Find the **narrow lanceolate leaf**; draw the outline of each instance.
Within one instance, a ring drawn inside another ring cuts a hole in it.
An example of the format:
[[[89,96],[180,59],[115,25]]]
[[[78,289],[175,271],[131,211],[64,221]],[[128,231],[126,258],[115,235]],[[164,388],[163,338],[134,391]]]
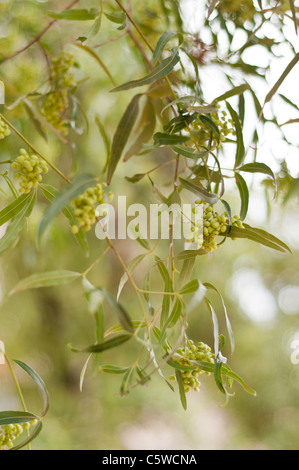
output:
[[[120,375],[126,373],[129,368],[130,367],[122,367],[111,365],[101,365],[99,369],[99,372],[102,372],[111,374],[115,374]]]
[[[134,326],[131,320],[129,315],[122,305],[108,292],[104,289],[100,288],[96,288],[96,291],[102,294],[103,296],[108,302],[113,310],[116,314],[121,325],[123,329],[131,333],[135,332],[134,331]]]
[[[118,164],[133,128],[137,119],[139,110],[139,101],[142,95],[136,95],[132,100],[129,105],[124,114],[119,124],[113,139],[111,154],[108,166],[108,170],[107,181],[109,185]]]
[[[204,286],[208,289],[214,290],[219,296],[221,300],[223,307],[225,315],[226,323],[227,328],[230,340],[231,346],[231,352],[233,353],[235,349],[235,343],[234,334],[232,329],[231,322],[230,322],[227,310],[223,297],[216,287],[213,285],[209,283],[204,283]]]
[[[132,335],[126,334],[121,334],[123,335],[118,335],[113,338],[110,339],[103,342],[104,343],[92,345],[85,348],[80,349],[76,348],[69,344],[69,348],[74,352],[79,353],[101,353],[107,350],[115,348],[122,345],[123,344],[128,341],[132,338]]]
[[[248,239],[250,240],[268,247],[280,252],[285,253],[287,252],[292,253],[289,247],[283,242],[274,236],[263,230],[262,229],[254,228],[246,224],[243,224],[245,228],[243,229],[236,227],[232,227],[231,231],[227,236],[234,239]]]
[[[179,178],[181,185],[183,188],[188,190],[194,194],[198,196],[204,201],[210,204],[215,204],[217,203],[219,199],[218,195],[213,193],[209,193],[208,191],[201,187],[197,185],[196,185],[190,181],[182,178]]]
[[[184,295],[196,292],[198,290],[199,286],[199,281],[197,280],[192,280],[188,282],[179,292],[180,295]]]
[[[88,188],[96,183],[96,181],[94,177],[90,175],[83,175],[79,177],[70,185],[56,197],[51,205],[47,210],[44,215],[39,225],[38,229],[37,238],[40,243],[42,236],[47,228],[53,220],[59,213],[63,211],[67,204],[83,193]]]
[[[22,209],[27,203],[31,196],[30,192],[29,194],[24,194],[19,197],[10,204],[4,209],[0,212],[0,226],[4,224],[16,216]]]
[[[255,173],[259,173],[267,175],[271,177],[275,182],[275,176],[271,168],[265,164],[256,162],[252,163],[246,164],[238,168],[238,171],[244,172]]]
[[[187,109],[189,112],[194,111],[199,114],[207,114],[214,113],[218,111],[218,109],[215,105],[211,104],[213,105],[192,106],[189,106]]]
[[[17,237],[19,233],[22,229],[26,221],[26,219],[31,213],[35,204],[36,198],[36,191],[30,192],[30,196],[20,212],[16,215],[14,219],[10,224],[5,234],[0,241],[0,253],[6,250],[14,241]]]
[[[154,66],[156,65],[160,58],[166,46],[170,40],[177,36],[177,33],[172,31],[165,31],[159,39],[153,54],[153,58],[152,61]]]
[[[184,410],[187,410],[187,401],[184,386],[182,375],[181,371],[177,369],[175,370],[176,378],[178,383],[179,389],[180,398],[182,406],[183,406]]]
[[[154,133],[156,125],[156,117],[154,108],[152,102],[151,98],[148,98],[145,106],[139,124],[138,122],[138,127],[140,131],[135,141],[126,153],[125,158],[124,156],[124,161],[128,161],[131,157],[138,154],[142,149],[144,144],[146,144],[152,137]]]
[[[269,102],[276,93],[285,79],[299,61],[299,53],[297,53],[293,59],[288,65],[280,77],[267,95],[265,99],[265,101],[264,105]]]
[[[198,256],[206,255],[208,253],[207,251],[203,249],[198,249],[200,250],[185,250],[175,257],[176,258],[179,260],[190,260],[195,258]]]
[[[112,92],[116,92],[128,90],[133,88],[140,87],[153,83],[165,77],[171,73],[175,66],[179,61],[179,54],[177,49],[170,57],[162,61],[160,65],[154,69],[151,73],[141,79],[128,82],[122,85],[111,90]]]
[[[95,120],[104,143],[106,152],[106,162],[104,168],[106,170],[109,161],[111,149],[111,141],[110,137],[105,128],[99,116],[96,116]]]
[[[226,395],[227,393],[224,387],[223,383],[223,379],[222,374],[223,366],[224,362],[222,360],[222,356],[220,352],[216,358],[214,370],[214,376],[216,384],[218,388],[221,392],[222,393]]]
[[[207,156],[208,155],[208,151],[197,152],[196,153],[194,149],[187,147],[179,145],[171,145],[172,150],[176,153],[190,159],[197,160],[200,158],[203,158]]]
[[[154,140],[156,145],[159,146],[170,145],[174,145],[186,142],[190,140],[190,138],[186,136],[174,135],[169,134],[165,133],[156,133],[154,136]]]
[[[250,87],[248,84],[244,84],[233,88],[232,89],[216,98],[215,98],[214,102],[218,102],[223,101],[231,97],[238,95],[243,94],[245,91],[250,89]]]
[[[219,335],[220,337],[219,330],[219,326],[218,319],[216,313],[213,308],[211,303],[206,297],[205,300],[208,307],[211,317],[213,326],[214,338],[214,349],[215,357],[217,357],[219,352]]]
[[[81,228],[79,228],[79,232],[74,235],[77,241],[81,247],[86,257],[90,256],[89,255],[89,247],[85,231]],[[44,195],[48,200],[52,201],[60,194],[57,189],[50,185],[42,184],[44,185],[40,185],[42,191]],[[71,204],[67,204],[62,212],[64,216],[68,219],[71,227],[78,224],[74,214],[74,208]]]
[[[23,362],[18,360],[14,360],[14,362],[20,366],[31,378],[37,386],[40,392],[43,402],[43,409],[40,415],[40,417],[44,417],[47,413],[49,409],[50,405],[50,400],[48,391],[44,382],[37,372],[28,365]]]
[[[62,285],[70,283],[81,277],[80,273],[62,270],[58,271],[48,272],[43,273],[35,274],[19,282],[19,283],[10,293],[10,295],[26,290],[31,289],[46,287]]]
[[[126,16],[124,12],[116,12],[110,11],[112,12],[104,12],[105,15],[108,20],[114,23],[119,24],[123,24],[126,18]]]
[[[61,12],[49,11],[47,13],[48,16],[55,19],[74,21],[82,21],[93,20],[99,15],[99,11],[98,11],[94,9],[89,10],[83,9],[75,9],[71,10],[66,10]]]
[[[238,173],[235,174],[236,178],[236,183],[240,194],[241,200],[241,205],[240,216],[241,220],[245,220],[245,219],[247,215],[249,204],[249,192],[247,184],[244,178]]]
[[[38,418],[37,416],[31,413],[26,412],[22,411],[2,411],[4,412],[0,412],[0,426],[4,425],[13,424],[20,424],[29,422]]]
[[[244,145],[242,129],[240,121],[238,116],[236,112],[228,102],[226,102],[227,107],[230,113],[234,123],[236,131],[237,145],[236,155],[235,160],[235,167],[236,167],[240,166],[243,162],[245,155],[245,149]]]

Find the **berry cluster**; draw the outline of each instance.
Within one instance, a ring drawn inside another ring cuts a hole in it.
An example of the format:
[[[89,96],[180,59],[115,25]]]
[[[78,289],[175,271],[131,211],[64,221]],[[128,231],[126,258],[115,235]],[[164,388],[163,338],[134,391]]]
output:
[[[105,203],[105,190],[101,184],[97,184],[97,185],[88,189],[81,195],[73,201],[74,208],[75,206],[74,214],[79,224],[72,227],[72,232],[76,235],[81,227],[86,231],[90,230],[92,225],[96,223],[96,206]],[[109,191],[108,198],[110,202],[113,197],[112,193]]]
[[[52,60],[52,64],[50,69],[51,75],[51,90],[47,95],[43,104],[42,113],[51,125],[58,130],[64,135],[68,134],[69,121],[64,118],[69,106],[68,92],[77,85],[71,70],[75,65],[74,56],[63,51],[59,57]]]
[[[0,140],[4,139],[4,138],[9,136],[11,133],[9,128],[4,121],[0,118]]]
[[[174,358],[174,362],[184,367],[191,367],[195,366],[189,361],[195,361],[206,362],[214,364],[213,354],[210,347],[202,342],[199,342],[197,347],[192,340],[188,340],[186,347],[178,349],[175,357]],[[203,371],[199,368],[196,369],[188,371],[182,371],[182,374],[184,389],[186,393],[192,389],[197,392],[201,391],[200,390],[200,383],[197,377],[205,372],[208,376],[210,374]],[[175,376],[171,376],[170,378],[171,382],[176,380]]]
[[[4,425],[0,426],[0,450],[8,450],[12,448],[13,446],[14,441],[24,432],[22,431],[29,429],[31,425],[36,425],[38,421],[34,420],[36,421],[29,422],[22,424],[12,424]]]
[[[20,185],[22,193],[29,193],[32,188],[36,188],[43,178],[42,175],[48,173],[48,167],[40,157],[28,152],[24,149],[20,149],[20,154],[15,160],[12,164],[12,168],[18,171],[15,178],[21,178],[21,182]]]
[[[206,251],[211,252],[218,248],[215,238],[220,235],[224,235],[227,233],[229,226],[229,219],[227,211],[221,214],[214,211],[213,205],[208,204],[200,200],[194,201],[198,205],[203,205],[203,220],[198,222],[201,226],[192,227],[192,236],[188,240],[188,242],[196,243],[200,246]],[[244,229],[242,222],[240,221],[240,217],[236,215],[232,220],[232,225],[239,228]],[[199,210],[196,207],[195,210]]]
[[[194,130],[198,137],[199,141],[204,141],[209,140],[212,136],[212,138],[215,143],[215,145],[220,146],[222,142],[225,142],[227,138],[230,134],[235,137],[236,131],[234,123],[232,119],[228,119],[227,111],[220,111],[220,105],[215,102],[214,105],[219,110],[210,114],[210,117],[219,130],[220,138],[213,130],[211,134],[211,129],[207,123],[201,120],[201,116],[198,116],[192,124]],[[221,141],[218,143],[219,139]]]

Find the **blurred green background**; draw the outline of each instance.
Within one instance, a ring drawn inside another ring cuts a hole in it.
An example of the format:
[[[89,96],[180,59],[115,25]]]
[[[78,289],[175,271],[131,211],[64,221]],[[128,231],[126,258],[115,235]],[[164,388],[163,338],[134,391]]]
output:
[[[88,236],[92,254],[90,260],[85,259],[62,216],[57,218],[39,249],[35,244],[35,229],[48,203],[41,196],[30,220],[28,231],[24,231],[17,245],[1,255],[0,278],[0,339],[4,341],[8,355],[28,363],[41,374],[50,392],[51,409],[44,423],[44,429],[32,447],[41,450],[90,449],[299,449],[299,365],[291,363],[294,341],[299,339],[299,245],[298,241],[299,219],[297,190],[283,206],[279,198],[270,202],[271,209],[268,213],[262,182],[254,177],[248,223],[265,228],[290,245],[294,255],[282,255],[248,241],[229,241],[214,254],[197,260],[194,277],[214,284],[224,296],[236,337],[236,352],[231,358],[229,348],[224,349],[230,365],[257,393],[256,399],[246,394],[238,385],[234,386],[235,395],[224,408],[224,398],[216,389],[213,378],[203,377],[201,393],[188,395],[188,412],[181,408],[178,393],[172,393],[157,373],[147,386],[137,387],[126,397],[119,397],[119,377],[101,374],[92,366],[88,368],[82,394],[79,390],[79,378],[86,356],[72,354],[66,344],[91,344],[94,340],[94,325],[79,281],[66,287],[42,289],[7,297],[7,293],[22,279],[33,273],[61,269],[83,272],[105,247],[91,232]],[[109,94],[111,84],[96,61],[74,46],[74,39],[86,34],[87,25],[77,22],[59,22],[47,33],[43,43],[53,54],[65,49],[75,53],[80,67],[76,72],[81,83],[76,94],[80,101],[79,118],[80,132],[71,134],[72,145],[64,146],[50,134],[46,143],[35,130],[21,106],[11,106],[16,98],[38,88],[47,79],[47,65],[39,46],[0,66],[0,78],[8,82],[6,116],[18,125],[22,133],[65,172],[69,174],[75,170],[100,174],[105,164],[105,148],[94,118],[98,114],[112,136],[131,94]],[[0,53],[8,55],[21,47],[49,21],[44,13],[47,9],[60,10],[67,2],[1,1]],[[119,84],[146,71],[138,54],[127,37],[100,48],[97,52]],[[144,201],[156,202],[146,179],[138,185],[131,185],[124,180],[124,176],[147,171],[168,157],[157,153],[149,159],[138,157],[119,167],[112,188],[116,196],[126,194],[130,203]],[[90,273],[90,281],[116,294],[123,273],[113,253],[108,253],[105,260]],[[132,2],[135,16],[154,43],[165,27],[159,17],[152,17],[144,10],[159,11],[159,2]],[[213,344],[213,335],[208,311],[201,305],[189,313],[189,331],[192,339]],[[7,366],[0,366],[0,410],[19,408],[18,398]],[[36,389],[24,374],[18,371],[28,408],[38,413],[41,405]],[[129,364],[136,351],[120,348],[105,354],[103,363]],[[20,146],[17,137],[11,137],[1,144],[1,161],[16,156]],[[101,44],[120,34],[116,25],[105,20],[96,39]],[[131,241],[118,241],[117,246],[127,263],[142,250]],[[133,318],[138,317],[137,305],[131,290],[127,285],[121,298]],[[158,173],[155,180],[166,193],[170,189],[162,186],[172,169],[170,165]],[[233,188],[226,197],[237,212],[239,203]],[[10,199],[9,191],[2,180],[1,207]],[[148,266],[146,262],[137,272],[136,278],[141,284]],[[80,8],[98,7],[97,1],[80,1]],[[218,299],[210,295],[220,317],[222,307]],[[289,161],[293,178],[298,177],[298,168]],[[106,10],[115,9],[115,2],[104,2]],[[55,176],[49,175],[47,182],[58,186]],[[185,1],[180,6],[188,8],[189,17],[192,3]],[[87,129],[81,108],[87,116],[90,125]],[[107,316],[107,323],[112,326],[115,320]],[[209,75],[208,68],[201,73]],[[207,91],[214,96],[214,90]]]

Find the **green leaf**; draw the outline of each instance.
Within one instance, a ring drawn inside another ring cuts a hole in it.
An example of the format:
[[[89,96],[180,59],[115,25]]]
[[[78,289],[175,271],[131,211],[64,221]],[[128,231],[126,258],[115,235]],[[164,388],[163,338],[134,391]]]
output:
[[[92,295],[92,292],[99,293],[107,300],[111,307],[113,309],[117,316],[120,324],[121,324],[122,328],[131,333],[135,332],[134,331],[134,326],[131,320],[129,315],[122,305],[108,292],[105,289],[101,288],[95,288],[88,293]]]
[[[209,193],[208,191],[201,187],[195,184],[188,180],[184,179],[180,177],[179,180],[183,188],[186,189],[194,194],[198,196],[204,201],[210,204],[215,204],[217,203],[219,199],[218,195],[213,193]]]
[[[184,295],[196,292],[199,288],[199,284],[200,285],[198,280],[191,280],[181,289],[180,289],[179,293],[180,295]]]
[[[240,216],[241,220],[245,220],[245,219],[247,215],[249,204],[249,192],[247,184],[245,180],[240,174],[236,172],[235,175],[236,179],[236,183],[240,194],[241,200],[241,207]]]
[[[0,253],[6,250],[14,241],[23,227],[26,221],[26,218],[30,216],[36,201],[36,191],[32,191],[26,203],[23,207],[21,211],[17,214],[13,221],[9,225],[5,234],[0,240]]]
[[[14,294],[25,290],[45,287],[56,286],[67,284],[72,282],[81,277],[80,273],[63,270],[58,270],[60,271],[55,271],[35,274],[19,282],[15,288],[11,291],[9,295],[13,295]]]
[[[139,87],[150,84],[159,80],[160,80],[170,74],[175,66],[179,61],[179,54],[177,50],[175,50],[170,57],[162,61],[160,65],[154,69],[151,73],[141,79],[128,82],[118,87],[114,88],[111,92],[115,92],[124,91],[134,88]]]
[[[27,203],[30,198],[31,198],[31,194],[29,192],[28,194],[24,194],[19,197],[10,204],[4,209],[0,212],[0,226],[4,224],[17,215]]]
[[[212,306],[210,301],[206,298],[205,299],[206,303],[208,307],[211,317],[213,325],[214,339],[214,349],[215,357],[217,357],[219,352],[219,335],[220,337],[219,330],[219,325],[217,316]]]
[[[185,285],[187,282],[187,280],[191,278],[195,263],[195,257],[192,258],[184,260],[180,273],[179,280],[178,282],[181,287]]]
[[[207,156],[208,154],[208,152],[207,151],[199,152],[200,153],[195,152],[195,150],[191,148],[179,145],[171,145],[172,150],[176,153],[190,159],[197,160],[200,158],[203,158]]]
[[[94,177],[90,175],[83,175],[78,178],[55,198],[52,204],[46,211],[40,223],[38,228],[37,235],[38,242],[40,242],[42,236],[49,225],[56,216],[65,209],[66,205],[71,201],[82,194],[85,190],[94,185],[96,181]]]
[[[238,171],[253,173],[259,173],[267,175],[271,177],[275,182],[275,176],[273,172],[270,167],[263,163],[253,162],[255,163],[252,163],[246,164],[238,168]]]
[[[46,12],[49,17],[56,19],[66,20],[73,21],[82,21],[93,20],[99,15],[99,11],[98,11],[94,9],[89,10],[83,9],[74,9],[72,10],[65,10],[61,12],[49,11]]]
[[[187,401],[185,392],[184,387],[183,381],[182,374],[180,370],[176,369],[175,373],[179,388],[179,391],[181,403],[185,411],[187,410]]]
[[[114,23],[119,24],[123,24],[126,18],[126,14],[123,12],[116,12],[110,11],[112,12],[104,12],[104,14],[108,20]]]
[[[256,391],[255,391],[249,387],[239,375],[234,372],[225,364],[223,366],[222,373],[228,377],[229,377],[235,380],[243,387],[246,392],[254,396],[257,396]]]
[[[138,124],[138,129],[140,129],[139,135],[135,141],[126,153],[124,160],[126,162],[133,156],[138,154],[142,149],[144,144],[146,144],[152,137],[155,130],[156,124],[156,119],[155,110],[152,103],[152,99],[148,98],[145,106],[139,123]]]
[[[185,250],[175,257],[176,258],[180,260],[188,260],[196,258],[198,256],[206,255],[208,252],[203,249],[198,249],[200,250]]]
[[[76,348],[71,345],[69,345],[69,347],[73,352],[78,353],[101,353],[107,350],[113,349],[114,348],[120,346],[128,341],[132,338],[132,335],[126,334],[116,335],[115,337],[105,341],[103,343],[99,344],[92,345],[85,348],[81,349]]]
[[[113,139],[112,147],[111,151],[111,155],[108,166],[108,170],[107,181],[109,185],[123,152],[138,116],[139,110],[139,102],[141,95],[136,95],[132,100],[126,110],[119,124]]]
[[[13,424],[19,424],[26,423],[39,418],[35,415],[31,413],[22,411],[4,411],[0,412],[0,426],[4,425]]]
[[[242,129],[240,121],[238,116],[236,112],[228,102],[226,102],[226,105],[229,111],[235,126],[236,131],[237,143],[237,147],[235,161],[235,168],[241,165],[244,159],[245,155],[245,149],[244,145]]]
[[[220,136],[220,132],[217,125],[214,122],[210,117],[202,114],[199,118],[205,125],[209,127],[212,133],[216,134],[218,140],[219,142]]]
[[[140,174],[135,174],[134,176],[130,177],[125,177],[126,180],[131,183],[137,183],[143,179],[147,174],[146,173],[142,173]]]
[[[247,224],[243,224],[245,228],[243,229],[236,227],[232,227],[231,231],[227,236],[234,239],[248,239],[250,240],[268,247],[280,252],[285,253],[287,252],[292,253],[289,247],[283,242],[274,236],[265,231],[261,229],[251,227]]]
[[[103,139],[104,145],[105,145],[106,155],[106,163],[104,167],[104,171],[105,171],[108,165],[109,160],[111,151],[111,141],[110,137],[106,131],[106,130],[99,116],[97,115],[95,119],[97,125],[100,133]]]
[[[224,363],[222,359],[222,356],[220,352],[216,358],[214,369],[214,375],[217,387],[223,394],[227,395],[227,393],[225,389],[223,384],[222,371]]]
[[[153,65],[156,65],[160,58],[166,46],[170,40],[176,37],[178,37],[180,46],[183,42],[183,38],[182,34],[171,31],[165,31],[159,39],[157,43],[156,47],[153,53]]]
[[[44,417],[47,413],[49,409],[50,405],[49,393],[44,382],[37,372],[28,365],[23,362],[18,360],[14,360],[14,362],[20,366],[32,379],[37,386],[40,392],[43,402],[43,409],[41,413],[40,417]]]
[[[213,100],[213,103],[222,101],[226,100],[231,97],[234,96],[242,94],[247,90],[250,90],[250,86],[248,84],[244,84],[233,88],[227,92],[221,95]]]
[[[203,285],[208,289],[214,290],[219,296],[221,300],[225,315],[226,324],[230,340],[231,348],[231,352],[233,353],[235,349],[235,343],[234,334],[232,329],[231,322],[230,322],[226,306],[222,295],[217,288],[213,285],[209,283],[204,283]]]
[[[299,61],[299,53],[297,53],[290,63],[288,65],[280,77],[267,95],[265,99],[264,105],[269,102],[276,93],[285,79]]]
[[[126,373],[129,368],[130,367],[120,367],[112,365],[103,365],[99,367],[99,372],[102,372],[111,374],[115,374],[120,375]]]
[[[190,138],[186,136],[174,135],[169,134],[165,133],[156,133],[154,136],[154,140],[156,145],[159,146],[170,145],[174,145],[186,142],[190,140]]]
[[[82,249],[86,257],[89,257],[89,247],[85,231],[81,228],[79,228],[79,232],[76,234],[74,236]],[[52,201],[60,194],[58,190],[50,185],[42,184],[40,186],[42,191],[44,195],[48,200]],[[65,217],[69,220],[71,227],[78,224],[74,214],[74,208],[71,204],[67,204],[62,212]]]

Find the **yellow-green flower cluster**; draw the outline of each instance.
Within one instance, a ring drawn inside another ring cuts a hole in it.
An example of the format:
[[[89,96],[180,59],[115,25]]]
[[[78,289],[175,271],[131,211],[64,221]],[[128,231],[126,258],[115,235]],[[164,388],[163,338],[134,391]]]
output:
[[[29,193],[33,188],[37,188],[38,184],[41,183],[43,178],[42,175],[48,173],[48,167],[42,159],[38,156],[32,153],[27,152],[25,149],[21,149],[20,154],[15,160],[12,164],[12,168],[18,171],[15,177],[21,179],[20,186],[22,193]]]
[[[42,109],[42,113],[47,120],[54,128],[58,130],[64,135],[68,135],[68,122],[64,118],[64,116],[67,111],[69,105],[67,92],[65,89],[60,91],[56,91],[50,92],[47,96]]]
[[[192,340],[188,340],[186,347],[178,349],[176,355],[172,360],[181,366],[186,367],[194,367],[191,361],[207,362],[213,364],[214,364],[214,360],[212,352],[210,347],[203,342],[199,342],[196,346]],[[186,393],[192,390],[199,392],[200,390],[200,383],[198,379],[199,376],[204,373],[210,375],[208,372],[204,372],[198,366],[194,369],[185,371],[181,370],[184,388]],[[175,376],[171,376],[170,378],[171,382],[176,380]]]
[[[252,0],[223,0],[218,4],[217,8],[221,13],[228,16],[228,18],[233,20],[242,25],[246,20],[253,20],[256,10]]]
[[[74,56],[63,51],[59,57],[52,60],[52,64],[50,69],[51,75],[51,91],[47,94],[43,104],[42,113],[51,125],[58,130],[64,135],[68,135],[68,130],[69,122],[65,116],[69,106],[68,92],[77,85],[73,74],[71,70],[75,66]]]
[[[220,133],[220,139],[223,143],[229,135],[235,136],[236,132],[233,120],[232,119],[228,119],[227,113],[226,111],[222,111],[220,112],[216,112],[211,114],[214,123],[218,126]]]
[[[89,231],[96,222],[96,207],[106,202],[105,198],[106,194],[105,190],[102,184],[97,184],[97,185],[88,189],[81,195],[73,201],[74,209],[75,207],[74,213],[75,217],[79,224],[72,227],[72,232],[76,235],[81,227],[86,231]],[[113,197],[112,193],[110,191],[108,195],[108,200],[111,201]]]
[[[215,240],[217,236],[225,235],[227,233],[229,226],[229,218],[227,212],[220,214],[214,210],[214,206],[206,203],[200,200],[194,201],[198,205],[203,205],[203,220],[199,222],[202,226],[193,228],[194,231],[192,237],[187,241],[191,242],[196,243],[200,246],[206,251],[211,252],[217,249],[218,247],[216,240]],[[238,215],[235,215],[232,220],[232,225],[239,228],[244,229],[244,227]]]
[[[29,429],[31,425],[35,425],[37,424],[37,420],[33,420],[35,421],[25,423],[23,424],[12,424],[4,425],[0,426],[0,450],[8,450],[12,448],[14,444],[14,441],[22,434],[24,430],[28,430]]]
[[[6,124],[2,119],[0,116],[0,140],[4,139],[4,138],[9,136],[11,133],[10,129],[9,128]]]
[[[71,70],[75,64],[74,56],[72,54],[62,51],[59,57],[53,59],[52,64],[50,69],[51,71],[51,79],[54,84],[56,89],[63,89],[63,90],[72,88],[77,85],[73,74]]]

